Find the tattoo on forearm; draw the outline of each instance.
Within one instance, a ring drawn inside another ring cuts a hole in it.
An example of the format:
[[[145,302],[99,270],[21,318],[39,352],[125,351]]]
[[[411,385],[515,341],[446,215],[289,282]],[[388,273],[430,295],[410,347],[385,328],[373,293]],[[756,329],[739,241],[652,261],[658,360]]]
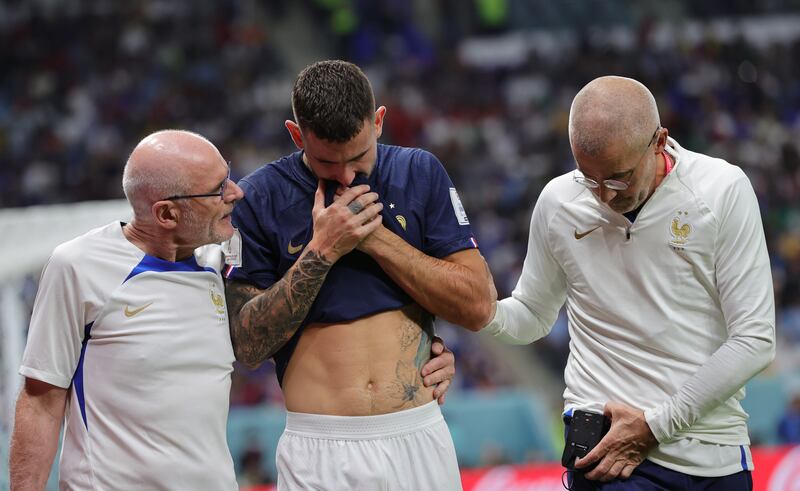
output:
[[[306,316],[319,291],[332,264],[321,255],[314,251],[309,251],[276,283],[267,290],[261,290],[255,287],[238,283],[229,284],[226,290],[226,294],[230,316],[230,324],[231,338],[237,360],[249,365],[257,365],[271,356],[292,337]]]

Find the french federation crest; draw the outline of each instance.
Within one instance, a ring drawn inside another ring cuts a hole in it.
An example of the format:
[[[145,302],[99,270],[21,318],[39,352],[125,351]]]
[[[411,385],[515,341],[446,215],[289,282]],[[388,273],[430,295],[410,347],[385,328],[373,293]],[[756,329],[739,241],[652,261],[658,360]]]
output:
[[[671,221],[669,231],[672,238],[669,243],[673,246],[682,248],[686,245],[692,232],[693,228],[688,219],[688,212],[679,210],[676,215]]]
[[[212,282],[209,282],[209,293],[211,301],[214,307],[215,311],[217,315],[220,320],[225,320],[225,298],[218,289],[216,284]]]

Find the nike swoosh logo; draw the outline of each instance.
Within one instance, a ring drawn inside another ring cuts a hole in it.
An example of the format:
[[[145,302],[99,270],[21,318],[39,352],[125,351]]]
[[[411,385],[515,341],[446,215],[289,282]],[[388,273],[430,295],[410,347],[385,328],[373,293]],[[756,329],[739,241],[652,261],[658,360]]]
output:
[[[124,315],[129,318],[134,316],[136,315],[151,305],[153,302],[148,303],[142,306],[131,310],[127,304],[124,310]]]
[[[294,246],[292,245],[291,240],[287,246],[287,250],[289,254],[293,255],[302,250],[303,246],[303,244],[298,244],[300,245]]]
[[[579,233],[575,228],[574,235],[575,239],[579,240],[583,238],[599,228],[599,226],[596,227],[587,231],[583,233]]]

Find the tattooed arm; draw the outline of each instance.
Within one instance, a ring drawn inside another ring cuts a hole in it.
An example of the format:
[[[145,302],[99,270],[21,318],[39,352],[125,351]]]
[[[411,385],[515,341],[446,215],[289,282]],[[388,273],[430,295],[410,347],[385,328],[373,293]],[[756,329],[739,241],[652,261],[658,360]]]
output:
[[[233,281],[227,285],[226,294],[229,311],[233,313],[230,324],[231,336],[236,359],[254,368],[270,357],[292,337],[304,319],[333,263],[325,259],[323,255],[316,251],[307,250],[280,280],[268,289],[262,290],[245,283]]]
[[[382,203],[376,203],[377,194],[368,192],[369,187],[365,185],[349,188],[328,207],[324,207],[324,184],[321,180],[316,191],[313,211],[313,236],[302,255],[280,280],[267,289],[262,289],[240,282],[230,282],[225,290],[230,317],[230,329],[232,342],[237,360],[251,367],[255,367],[271,356],[293,336],[305,318],[330,268],[340,257],[349,252],[366,236],[381,224]]]

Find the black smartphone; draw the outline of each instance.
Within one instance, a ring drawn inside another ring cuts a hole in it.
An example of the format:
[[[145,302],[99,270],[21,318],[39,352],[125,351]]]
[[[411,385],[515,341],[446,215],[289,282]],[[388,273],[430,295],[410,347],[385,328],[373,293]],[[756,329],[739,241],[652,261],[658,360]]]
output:
[[[572,415],[566,438],[565,446],[561,461],[562,465],[568,469],[573,470],[576,458],[585,456],[597,445],[610,428],[610,420],[602,414],[580,410],[575,410]],[[582,472],[588,471],[591,468],[582,468]]]

